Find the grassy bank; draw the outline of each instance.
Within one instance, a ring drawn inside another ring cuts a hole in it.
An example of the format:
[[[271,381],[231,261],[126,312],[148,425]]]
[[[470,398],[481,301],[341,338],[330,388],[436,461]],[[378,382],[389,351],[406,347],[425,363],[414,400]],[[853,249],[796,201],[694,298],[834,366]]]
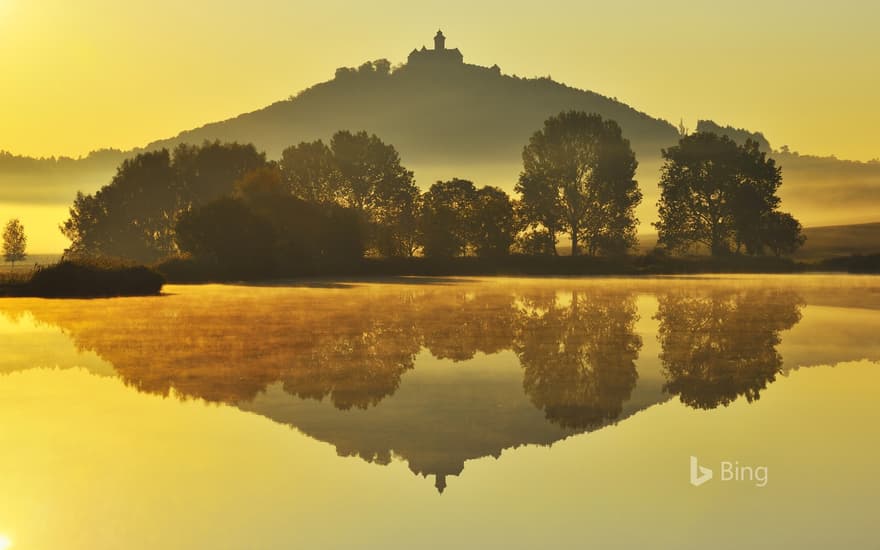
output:
[[[224,267],[187,258],[171,258],[151,267],[108,261],[65,261],[32,270],[0,273],[0,297],[101,297],[154,295],[160,292],[165,281],[177,283],[193,283],[249,281],[305,277],[463,276],[635,276],[742,273],[763,274],[817,272],[880,273],[880,254],[865,256],[857,255],[808,263],[783,258],[734,256],[715,258],[705,256],[679,257],[648,254],[615,258],[602,258],[561,256],[547,257],[513,255],[503,258],[483,258],[471,257],[444,259],[426,258],[365,258],[355,263],[328,265],[305,265],[294,267],[253,269],[246,267]]]
[[[805,227],[802,232],[806,238],[805,244],[794,253],[793,258],[798,261],[817,262],[832,258],[840,258],[859,255],[868,256],[880,253],[880,222],[871,223],[831,226]],[[647,253],[654,249],[657,244],[657,233],[645,233],[640,235],[636,252]],[[568,253],[568,247],[560,247],[560,253]]]
[[[52,265],[38,268],[29,272],[9,273],[0,278],[0,297],[102,297],[154,295],[160,292],[165,281],[159,273],[144,266],[105,261],[69,261],[65,260]]]

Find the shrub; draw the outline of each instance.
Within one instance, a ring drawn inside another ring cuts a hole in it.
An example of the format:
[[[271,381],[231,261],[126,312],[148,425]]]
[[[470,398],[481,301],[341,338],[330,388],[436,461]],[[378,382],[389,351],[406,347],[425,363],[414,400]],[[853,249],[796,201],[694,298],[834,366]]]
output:
[[[97,297],[154,295],[160,292],[165,281],[161,275],[145,266],[110,262],[63,260],[54,265],[38,269],[24,288],[24,292],[28,295],[46,297]]]

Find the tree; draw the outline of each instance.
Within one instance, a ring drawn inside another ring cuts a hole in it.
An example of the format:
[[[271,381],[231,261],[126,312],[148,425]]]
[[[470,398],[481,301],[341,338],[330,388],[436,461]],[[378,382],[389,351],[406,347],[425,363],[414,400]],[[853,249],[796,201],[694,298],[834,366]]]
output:
[[[570,235],[572,255],[578,255],[583,243],[589,255],[622,253],[634,245],[637,221],[633,210],[643,197],[634,178],[637,165],[633,151],[616,122],[603,120],[600,115],[569,111],[550,118],[544,124],[544,128],[533,135],[523,151],[523,170],[516,188],[521,195],[530,222],[544,227],[554,239],[556,231],[565,231]]]
[[[23,227],[19,219],[12,219],[6,224],[3,236],[3,251],[6,262],[11,262],[11,266],[14,270],[14,265],[16,261],[23,261],[26,257],[26,252],[27,238]]]
[[[557,234],[562,231],[557,189],[549,185],[545,185],[536,177],[523,173],[515,189],[521,196],[519,207],[521,220],[526,226],[528,230],[523,237],[523,250],[530,254],[556,255]]]
[[[383,142],[376,136],[362,131],[355,133],[340,131],[333,136],[330,145],[335,165],[333,189],[341,205],[349,207],[361,213],[366,223],[373,228],[371,241],[375,250],[386,255],[401,255],[411,251],[410,241],[417,211],[418,189],[414,182],[413,173],[402,166],[399,155],[394,147]]]
[[[175,251],[174,226],[179,212],[208,203],[220,196],[227,196],[233,192],[233,184],[248,172],[267,165],[264,155],[257,152],[253,145],[227,144],[206,141],[202,146],[179,145],[172,155],[165,149],[139,154],[121,164],[111,182],[92,195],[77,194],[68,219],[61,226],[61,232],[71,240],[69,251],[74,254],[127,258],[143,262],[152,262]]]
[[[778,257],[784,254],[791,254],[803,245],[806,239],[802,232],[801,224],[790,214],[782,212],[771,212],[764,217],[761,225],[763,229],[762,242],[774,255]]]
[[[518,232],[513,204],[507,194],[502,189],[486,186],[476,192],[475,200],[472,208],[473,218],[471,222],[472,243],[477,255],[483,257],[492,257],[507,256]]]
[[[237,198],[243,199],[248,202],[271,202],[282,196],[289,195],[284,187],[282,174],[277,166],[272,165],[253,170],[245,174],[237,181],[233,185],[232,195]]]
[[[78,193],[70,212],[70,218],[61,225],[61,232],[71,240],[70,253],[127,258],[145,262],[153,261],[173,251],[173,226],[175,218],[183,203],[182,192],[167,150],[163,150],[140,154],[123,162],[111,182],[93,195]]]
[[[185,195],[186,203],[197,206],[202,205],[232,193],[234,183],[247,173],[267,164],[265,154],[257,151],[253,144],[226,143],[205,141],[201,146],[181,144],[176,147],[173,154],[174,169]]]
[[[280,166],[284,181],[293,195],[307,201],[322,203],[337,202],[342,199],[339,195],[341,191],[335,184],[338,180],[333,154],[329,147],[320,140],[310,142],[303,142],[298,145],[289,147],[283,151]]]
[[[100,227],[106,216],[103,206],[98,198],[94,195],[86,195],[81,192],[77,192],[73,205],[69,209],[69,218],[59,226],[61,233],[71,241],[71,245],[66,252],[77,256],[93,254],[102,249],[105,232]]]
[[[781,169],[761,149],[757,142],[748,139],[743,145],[737,145],[730,137],[702,132],[682,137],[678,145],[663,151],[664,165],[661,171],[661,197],[658,204],[660,219],[655,225],[659,233],[659,243],[672,250],[685,250],[696,244],[705,245],[714,257],[743,249],[750,254],[760,254],[768,244],[773,227],[783,233],[776,222],[782,214],[776,210],[781,202],[776,193],[782,182]],[[789,243],[795,248],[804,241],[799,237],[799,224],[785,213],[796,225],[790,226]]]
[[[356,212],[333,203],[321,203],[306,201],[290,194],[284,184],[281,171],[275,165],[250,172],[235,184],[234,196],[242,201],[255,213],[271,224],[275,233],[275,245],[276,263],[294,271],[305,272],[317,270],[319,265],[330,267],[341,264],[349,264],[361,258],[364,246],[363,225]]]
[[[437,182],[423,195],[419,227],[424,255],[428,257],[450,258],[464,254],[474,232],[473,221],[473,213],[478,194],[477,190],[472,182],[456,178],[445,182]]]
[[[205,205],[183,213],[176,225],[176,240],[180,250],[219,267],[224,274],[231,276],[252,275],[263,275],[270,271],[275,243],[275,232],[270,222],[253,212],[243,200],[226,197],[215,200]]]

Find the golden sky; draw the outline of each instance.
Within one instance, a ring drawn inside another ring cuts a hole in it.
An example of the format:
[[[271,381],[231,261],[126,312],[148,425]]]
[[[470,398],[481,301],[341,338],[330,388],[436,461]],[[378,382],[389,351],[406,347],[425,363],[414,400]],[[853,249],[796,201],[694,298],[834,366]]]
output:
[[[28,155],[79,155],[100,147],[132,148],[201,124],[254,110],[332,76],[336,67],[382,57],[401,63],[412,48],[429,42],[438,27],[445,29],[450,47],[461,47],[467,62],[485,65],[499,64],[504,72],[524,76],[543,76],[618,98],[652,115],[693,126],[700,117],[764,132],[776,147],[787,144],[797,151],[865,160],[880,157],[880,71],[876,70],[880,53],[880,3],[866,0],[815,1],[743,0],[729,3],[643,0],[544,2],[446,0],[442,2],[325,0],[321,2],[291,2],[287,0],[147,0],[0,0],[0,149]]]

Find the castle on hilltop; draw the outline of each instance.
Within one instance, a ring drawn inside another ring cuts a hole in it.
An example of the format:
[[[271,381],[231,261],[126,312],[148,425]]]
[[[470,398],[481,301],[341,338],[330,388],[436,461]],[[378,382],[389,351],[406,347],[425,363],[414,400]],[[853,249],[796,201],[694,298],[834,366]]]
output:
[[[408,65],[433,64],[441,63],[446,64],[463,64],[463,56],[459,49],[447,49],[445,45],[446,38],[440,29],[434,37],[434,49],[430,50],[423,46],[421,49],[414,49],[408,56]]]

